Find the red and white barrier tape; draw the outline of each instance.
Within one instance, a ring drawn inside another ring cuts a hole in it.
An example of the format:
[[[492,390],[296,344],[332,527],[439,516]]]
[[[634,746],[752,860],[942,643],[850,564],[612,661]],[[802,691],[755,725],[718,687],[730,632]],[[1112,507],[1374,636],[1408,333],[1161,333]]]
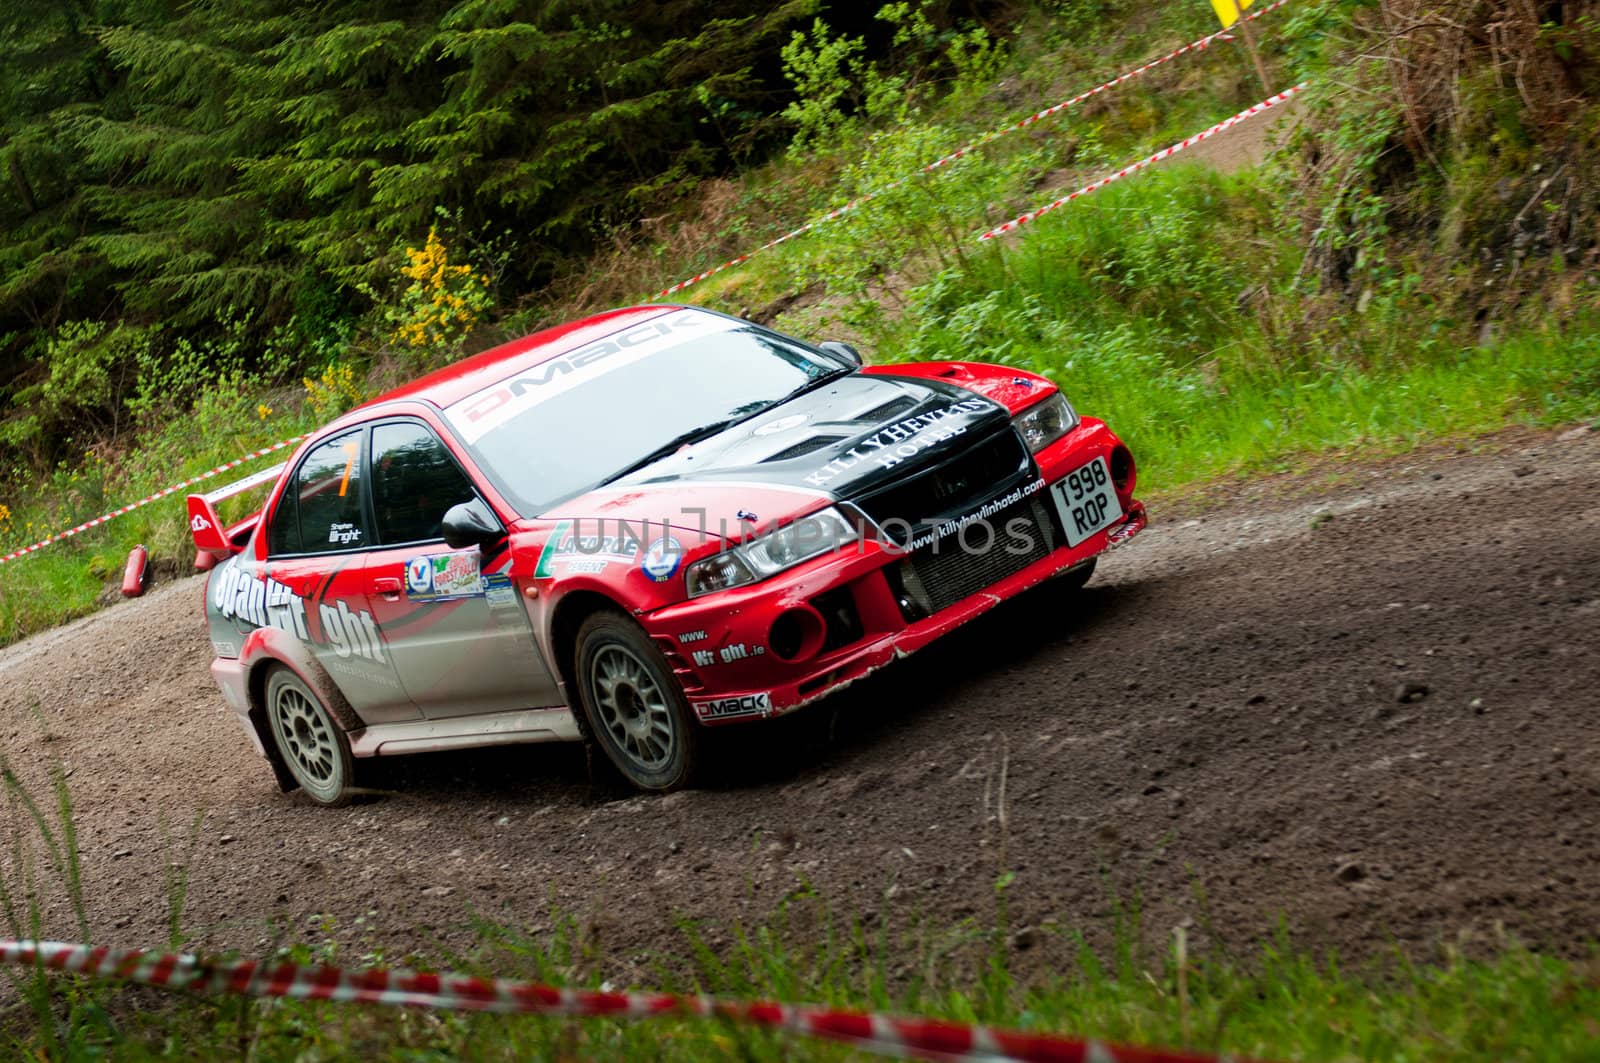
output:
[[[1093,192],[1218,134],[1289,99],[1305,89],[1309,84],[1309,80],[1292,87],[1246,109],[1203,131],[1174,144],[1146,158],[1105,176],[1044,206],[1016,218],[981,234],[979,239],[986,240],[1007,234],[1076,199]]]
[[[1178,1051],[1113,1045],[1095,1041],[933,1020],[898,1018],[852,1011],[765,1002],[731,1002],[703,996],[575,990],[508,980],[374,968],[346,971],[336,967],[205,959],[193,955],[0,939],[0,962],[200,993],[353,1002],[394,1006],[569,1017],[642,1018],[672,1016],[717,1018],[834,1041],[887,1055],[945,1060],[1006,1060],[1087,1063],[1209,1063],[1219,1058]]]
[[[1144,74],[1154,68],[1192,52],[1202,51],[1218,40],[1234,40],[1230,27],[1184,45],[1075,96],[1020,120],[984,134],[976,140],[921,168],[917,174],[926,174],[948,165],[1007,134],[1021,130]],[[789,240],[805,234],[821,224],[833,220],[902,185],[916,174],[896,179],[881,192],[864,194],[806,224],[731,260],[663,289],[651,297],[650,301],[658,300],[683,290],[726,270],[742,264],[758,253],[772,249]],[[1275,1],[1245,15],[1242,21],[1252,21],[1285,5],[1290,0]]]
[[[252,452],[232,461],[169,486],[146,497],[22,548],[0,556],[0,564],[12,561],[49,545],[69,538],[205,480],[212,478],[246,463],[295,444],[307,437],[300,435]]]

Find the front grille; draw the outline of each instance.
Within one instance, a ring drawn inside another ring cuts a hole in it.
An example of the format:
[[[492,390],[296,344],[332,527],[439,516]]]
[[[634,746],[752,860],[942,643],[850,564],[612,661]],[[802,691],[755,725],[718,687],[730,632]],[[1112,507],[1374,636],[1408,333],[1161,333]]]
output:
[[[949,460],[878,491],[853,500],[874,521],[902,545],[912,537],[905,531],[969,513],[1019,482],[1031,469],[1031,458],[1017,433],[1008,427],[976,443]]]
[[[906,620],[913,621],[945,609],[1045,557],[1055,548],[1056,534],[1045,508],[1037,495],[1014,504],[987,519],[993,538],[974,525],[969,525],[965,536],[968,545],[964,547],[957,534],[950,534],[907,555],[899,564],[886,570]]]

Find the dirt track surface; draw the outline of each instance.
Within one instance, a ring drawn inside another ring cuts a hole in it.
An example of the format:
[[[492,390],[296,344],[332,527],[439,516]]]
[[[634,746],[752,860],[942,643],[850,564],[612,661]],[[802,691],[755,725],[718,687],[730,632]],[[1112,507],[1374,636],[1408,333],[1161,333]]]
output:
[[[727,774],[711,788],[654,799],[590,784],[581,748],[561,745],[381,761],[370,779],[383,792],[348,809],[324,810],[277,791],[213,689],[194,579],[0,652],[0,747],[35,788],[50,763],[69,768],[96,941],[155,946],[166,942],[164,865],[183,861],[192,873],[185,923],[201,945],[259,953],[266,945],[329,934],[347,945],[440,954],[472,944],[471,912],[537,930],[550,927],[552,904],[592,925],[616,980],[650,982],[646,953],[686,954],[673,921],[691,916],[720,927],[759,921],[789,892],[808,882],[839,915],[945,928],[966,917],[992,928],[997,874],[1008,867],[1019,963],[1032,970],[1065,968],[1074,946],[1052,929],[1081,929],[1102,941],[1114,897],[1139,898],[1152,942],[1191,919],[1198,939],[1241,946],[1285,923],[1299,942],[1361,956],[1401,943],[1422,956],[1436,943],[1505,929],[1537,945],[1573,952],[1600,927],[1600,432],[1503,437],[1484,454],[1441,451],[1343,471],[1343,484],[1314,492],[1310,479],[1239,489],[1208,512],[1180,512],[1110,559],[1077,600],[1042,589],[800,717],[751,734],[723,756]],[[58,897],[45,929],[71,936],[71,917]],[[197,815],[204,819],[192,851],[185,839]]]

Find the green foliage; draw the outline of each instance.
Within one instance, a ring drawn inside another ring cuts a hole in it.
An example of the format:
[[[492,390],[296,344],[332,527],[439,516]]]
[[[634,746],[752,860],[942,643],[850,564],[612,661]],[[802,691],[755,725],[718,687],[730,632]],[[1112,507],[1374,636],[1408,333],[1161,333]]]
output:
[[[825,21],[816,19],[807,33],[795,32],[781,51],[785,75],[796,88],[797,98],[785,108],[784,115],[795,127],[793,146],[801,150],[836,133],[848,118],[847,107],[860,101],[857,84],[871,69],[861,61],[864,44],[860,39],[833,35]]]
[[[18,398],[32,407],[35,414],[63,424],[87,417],[90,427],[109,431],[114,438],[120,419],[117,401],[149,346],[150,333],[146,330],[120,324],[109,329],[100,321],[68,321],[46,345],[44,362],[49,374],[36,390],[25,390]]]
[[[1241,239],[1261,240],[1251,218],[1264,200],[1258,174],[1222,178],[1194,169],[1177,169],[1107,188],[1085,202],[1031,226],[1021,238],[971,258],[967,268],[947,269],[909,292],[909,310],[901,319],[874,321],[868,335],[882,348],[913,359],[977,358],[1045,373],[1058,381],[1078,408],[1112,423],[1139,456],[1145,489],[1157,491],[1239,468],[1270,467],[1295,451],[1359,446],[1383,450],[1442,434],[1490,431],[1509,421],[1559,422],[1600,416],[1600,349],[1589,313],[1558,328],[1526,332],[1480,348],[1459,343],[1447,325],[1416,315],[1425,298],[1414,275],[1395,275],[1374,288],[1374,295],[1329,325],[1329,341],[1284,351],[1275,340],[1307,307],[1292,294],[1297,245],[1287,233],[1245,273]]]
[[[518,241],[502,247],[501,281],[527,291],[604,234],[675,202],[698,182],[772,141],[783,102],[777,62],[783,34],[815,13],[815,0],[735,7],[685,0],[641,7],[612,0],[578,9],[518,0],[437,0],[388,14],[351,2],[310,7],[270,0],[184,4],[21,0],[1,16],[0,125],[0,400],[31,385],[38,357],[66,321],[162,325],[169,354],[179,334],[204,351],[215,322],[248,306],[263,337],[297,317],[304,340],[347,330],[349,319],[389,300],[398,247],[418,243],[441,208],[472,238],[515,231]],[[47,416],[4,431],[43,439],[32,460],[47,464],[64,451]]]
[[[894,3],[878,14],[887,31],[868,40],[829,29],[816,0],[732,7],[687,0],[641,7],[612,0],[578,9],[519,0],[439,0],[391,12],[349,2],[313,7],[258,0],[236,4],[18,0],[0,20],[8,62],[0,76],[0,396],[0,435],[20,453],[14,467],[37,471],[100,442],[115,445],[131,398],[143,420],[182,406],[194,389],[173,387],[182,373],[219,378],[291,355],[275,376],[326,365],[346,341],[382,349],[433,297],[408,286],[401,248],[418,245],[440,214],[451,220],[452,246],[494,247],[489,293],[462,290],[473,322],[401,347],[435,362],[459,351],[461,338],[492,309],[503,286],[520,293],[549,279],[598,240],[625,239],[639,217],[672,209],[700,182],[784,139],[789,91],[780,75],[787,55],[808,96],[789,111],[801,144],[857,114],[888,115],[914,79],[943,61],[969,80],[997,68],[998,47],[980,27],[956,27],[942,4]],[[255,331],[245,350],[221,324],[247,308]],[[82,380],[86,371],[99,378],[68,407],[51,381]]]
[[[55,807],[42,804],[0,755],[0,786],[10,828],[0,859],[0,925],[11,939],[45,939],[47,897],[66,892],[75,922],[74,931],[81,940],[88,941],[88,915],[71,801],[64,774],[58,766],[51,774]],[[33,1018],[31,1039],[38,1051],[56,1059],[80,1058],[89,1053],[91,1044],[113,1032],[94,996],[71,984],[58,988],[53,978],[40,968],[28,972],[8,967],[4,974]]]

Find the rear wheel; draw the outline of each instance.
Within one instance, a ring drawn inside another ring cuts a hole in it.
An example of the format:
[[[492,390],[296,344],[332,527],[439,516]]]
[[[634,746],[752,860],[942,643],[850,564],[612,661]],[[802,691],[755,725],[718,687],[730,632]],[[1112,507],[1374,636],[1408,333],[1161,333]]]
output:
[[[598,612],[583,621],[576,640],[576,676],[582,706],[590,732],[610,760],[625,777],[641,789],[666,792],[689,784],[696,769],[701,737],[684,696],[664,658],[640,627],[618,613]]]
[[[266,709],[274,742],[284,764],[300,788],[316,803],[328,806],[342,805],[351,799],[354,773],[352,755],[343,732],[315,692],[291,670],[280,666],[273,668],[265,687]]]

